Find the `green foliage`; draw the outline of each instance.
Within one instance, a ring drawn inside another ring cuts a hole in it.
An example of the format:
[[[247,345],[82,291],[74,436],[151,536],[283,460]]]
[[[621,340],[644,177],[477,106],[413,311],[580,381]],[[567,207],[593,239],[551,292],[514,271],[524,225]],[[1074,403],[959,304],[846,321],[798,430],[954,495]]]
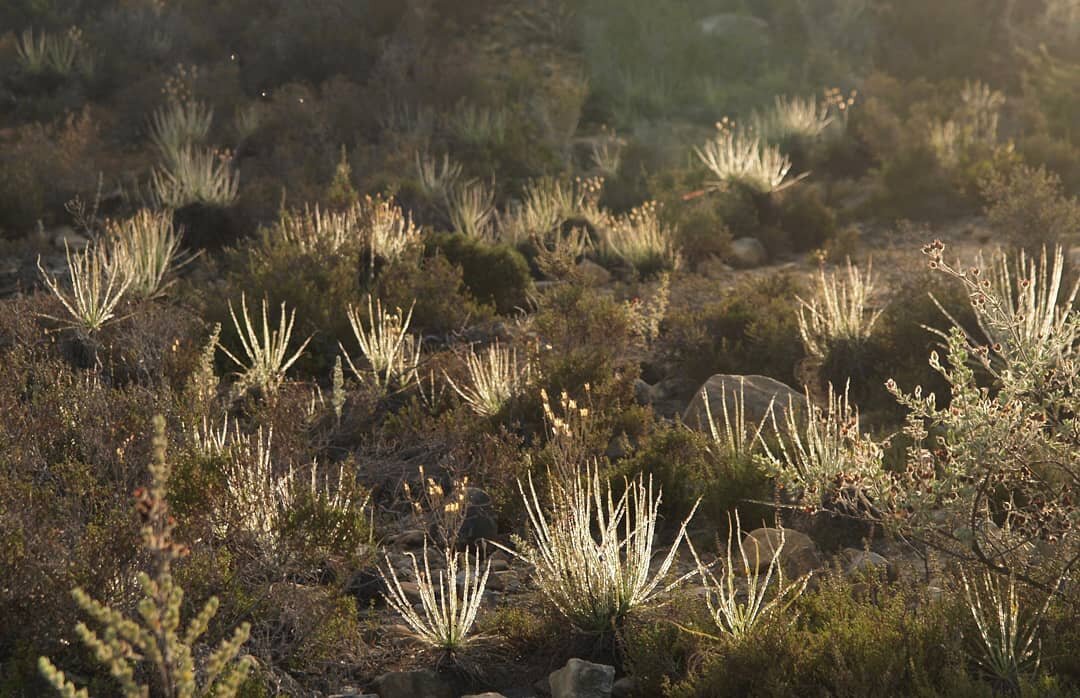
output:
[[[543,344],[539,359],[539,372],[551,395],[564,390],[577,395],[585,385],[591,385],[593,394],[602,397],[624,392],[632,381],[627,353],[631,338],[630,318],[624,305],[605,294],[598,294],[581,284],[565,284],[553,288],[543,297],[540,311],[535,318],[535,326]]]
[[[699,384],[715,373],[767,375],[783,382],[793,382],[796,364],[803,356],[794,309],[799,286],[794,276],[778,273],[746,281],[717,296],[712,289],[693,289],[685,305],[673,303],[666,320],[667,329],[662,340],[662,346],[680,368],[680,374]]]
[[[651,473],[665,494],[662,510],[670,517],[683,517],[700,498],[700,511],[717,529],[726,526],[728,515],[734,511],[742,512],[742,518],[748,521],[766,520],[770,506],[753,503],[770,501],[772,493],[772,482],[750,458],[734,459],[717,451],[711,438],[706,434],[677,424],[659,426],[644,437],[632,456],[619,463],[614,472],[632,477],[642,473]]]
[[[986,214],[995,233],[1014,247],[1025,249],[1034,254],[1043,248],[1061,244],[1066,245],[1074,243],[1080,235],[1080,204],[1075,197],[1067,198],[1062,191],[1061,179],[1044,168],[1019,166],[1007,175],[993,173],[982,181],[982,195],[987,202]]]
[[[796,185],[782,193],[779,208],[779,227],[787,234],[791,241],[791,249],[798,252],[804,252],[825,247],[837,234],[836,213],[824,203],[819,188],[805,185]]]
[[[848,695],[991,696],[992,690],[968,677],[962,640],[955,631],[965,609],[953,598],[942,603],[911,592],[886,590],[875,583],[856,596],[854,585],[837,577],[826,579],[817,592],[803,594],[788,611],[736,641],[697,641],[700,660],[686,676],[672,675],[663,695],[685,697],[760,696]],[[873,604],[866,600],[867,591],[876,599]]]
[[[460,329],[468,323],[478,323],[491,316],[492,309],[475,301],[469,292],[462,268],[452,263],[442,254],[420,258],[408,256],[384,269],[374,285],[375,294],[381,299],[385,307],[408,308],[414,303],[411,326],[416,333],[444,335]]]
[[[681,206],[675,208],[674,216],[678,233],[678,244],[690,265],[694,266],[710,257],[723,258],[728,255],[732,235],[723,218],[717,202],[717,197],[707,196],[698,198]]]
[[[505,244],[490,244],[482,240],[456,233],[431,236],[428,241],[429,250],[438,250],[450,263],[461,267],[463,280],[471,297],[480,303],[494,307],[497,313],[506,314],[526,306],[532,286],[528,263],[518,251]]]
[[[277,240],[267,231],[261,241],[226,252],[224,267],[227,289],[209,293],[193,287],[192,292],[204,302],[203,316],[212,322],[220,322],[224,330],[221,341],[229,347],[240,346],[240,337],[231,319],[226,301],[244,294],[257,298],[266,298],[273,306],[284,302],[289,309],[295,309],[297,322],[294,331],[298,338],[312,337],[308,347],[298,361],[297,368],[300,372],[321,377],[328,375],[338,350],[337,342],[349,336],[350,332],[345,310],[349,302],[361,297],[359,255],[346,253],[325,255]]]
[[[140,623],[94,599],[78,587],[71,593],[82,610],[105,628],[101,636],[81,622],[75,627],[79,637],[107,667],[127,698],[144,698],[149,695],[150,685],[139,683],[134,671],[141,660],[147,660],[155,670],[155,693],[172,698],[191,696],[211,696],[229,698],[235,696],[252,665],[250,657],[239,658],[240,649],[249,637],[250,625],[244,624],[205,659],[201,677],[197,677],[192,645],[205,633],[218,608],[218,598],[211,597],[198,615],[181,632],[180,611],[185,591],[173,581],[171,563],[187,554],[187,547],[173,541],[172,532],[175,525],[168,512],[167,494],[171,468],[166,459],[165,419],[159,416],[154,421],[153,459],[150,466],[151,486],[136,491],[136,510],[142,522],[142,546],[154,562],[155,578],[141,572],[137,577],[144,596],[138,605]],[[46,657],[40,659],[40,671],[58,692],[69,698],[87,698],[86,690],[79,690]]]

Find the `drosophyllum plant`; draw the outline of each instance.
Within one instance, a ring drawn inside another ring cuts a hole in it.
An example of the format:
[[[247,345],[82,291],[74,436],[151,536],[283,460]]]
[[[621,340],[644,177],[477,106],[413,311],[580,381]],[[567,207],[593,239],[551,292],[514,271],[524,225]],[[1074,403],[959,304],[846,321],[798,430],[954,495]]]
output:
[[[827,100],[819,103],[815,97],[806,98],[777,96],[772,109],[764,113],[755,112],[752,119],[755,130],[760,136],[774,143],[781,143],[794,139],[809,141],[819,138],[833,120],[830,114],[830,104]]]
[[[741,640],[769,615],[778,610],[783,611],[804,591],[810,579],[810,573],[785,586],[780,560],[785,543],[784,529],[780,529],[779,544],[775,546],[762,574],[762,553],[756,540],[752,539],[753,549],[748,554],[737,511],[734,526],[728,520],[729,528],[722,578],[718,579],[700,559],[692,544],[688,542],[706,593],[706,602],[713,620],[720,631],[735,640]],[[736,570],[740,570],[746,580],[745,595],[736,581]],[[737,538],[739,556],[733,558],[734,542]],[[775,590],[770,589],[775,577]]]
[[[535,578],[540,591],[577,630],[592,634],[605,634],[616,630],[628,613],[657,601],[660,594],[670,590],[685,578],[680,578],[664,585],[697,505],[683,522],[666,556],[656,565],[652,557],[661,493],[653,490],[652,479],[642,476],[626,483],[622,494],[616,501],[610,483],[601,483],[598,466],[594,464],[561,483],[549,473],[552,510],[546,513],[541,504],[530,473],[527,492],[519,481],[519,489],[524,500],[532,533],[531,540],[515,539],[518,550],[508,552],[535,566]]]
[[[721,392],[719,418],[714,416],[707,390],[703,387],[701,394],[714,451],[719,456],[723,457],[726,462],[733,463],[749,462],[761,444],[762,432],[769,417],[773,412],[772,403],[760,422],[754,427],[745,417],[745,379],[741,377],[738,394],[733,396],[732,405],[728,404],[728,389]]]
[[[1048,608],[1052,596],[1048,596],[1047,603],[1033,612],[1025,612],[1018,600],[1014,577],[1008,576],[1005,582],[1002,576],[985,571],[974,583],[969,582],[966,574],[962,576],[968,607],[976,625],[978,651],[973,658],[987,678],[994,683],[996,689],[1009,694],[1020,695],[1021,678],[1036,673],[1040,664],[1038,633],[1040,621]]]
[[[775,446],[762,440],[765,452],[764,465],[788,488],[816,507],[828,508],[828,505],[849,512],[869,511],[890,483],[883,467],[880,446],[860,431],[858,410],[849,402],[847,390],[842,394],[835,392],[830,383],[825,406],[812,405],[808,392],[804,404],[808,413],[804,417],[793,399],[789,401],[782,428],[777,425],[776,412],[772,412],[772,425],[777,437]]]
[[[151,193],[162,207],[176,209],[194,203],[225,207],[235,202],[239,185],[239,175],[232,165],[231,153],[198,146],[186,145],[179,148],[162,167],[154,169],[151,175]]]
[[[483,595],[490,572],[491,563],[481,566],[479,548],[471,558],[469,551],[460,552],[451,548],[444,549],[446,568],[433,575],[430,567],[427,540],[423,549],[423,568],[421,572],[415,554],[407,553],[412,563],[412,576],[419,591],[421,610],[417,610],[404,591],[388,556],[386,560],[388,573],[378,570],[388,590],[384,596],[386,603],[400,615],[419,642],[432,648],[443,651],[449,659],[474,639],[469,634],[483,600]],[[464,582],[458,583],[459,569]]]
[[[677,269],[680,265],[680,257],[675,241],[675,231],[660,219],[659,206],[655,201],[648,201],[622,216],[609,217],[605,225],[600,226],[601,235],[606,249],[620,259],[634,267],[639,273],[646,274],[662,270]]]
[[[284,381],[286,371],[299,359],[311,338],[307,338],[296,352],[288,356],[288,347],[295,320],[295,308],[286,321],[286,303],[281,305],[278,329],[271,331],[268,319],[267,300],[262,301],[262,327],[260,333],[252,323],[246,303],[246,295],[242,295],[241,303],[242,309],[243,327],[238,319],[230,301],[229,306],[230,314],[243,348],[246,360],[241,360],[221,345],[222,351],[241,368],[235,390],[242,393],[254,386],[267,395],[275,393]]]
[[[497,341],[479,353],[472,347],[466,357],[469,381],[460,387],[448,374],[447,379],[454,391],[478,414],[484,416],[493,416],[499,413],[507,404],[521,393],[528,384],[530,376],[529,362],[519,363],[516,351],[512,348],[503,347]]]
[[[111,262],[107,248],[92,244],[80,252],[73,253],[65,242],[65,252],[67,260],[70,292],[62,288],[55,278],[44,271],[39,258],[38,268],[46,287],[58,298],[68,314],[68,318],[50,318],[88,335],[92,334],[116,317],[116,310],[132,282],[131,278],[124,274],[119,266]]]
[[[203,143],[208,135],[213,119],[213,110],[198,100],[188,100],[170,99],[166,106],[155,110],[151,117],[151,140],[168,163],[177,161],[183,148]]]
[[[873,329],[883,310],[870,311],[870,300],[874,292],[872,262],[868,265],[865,277],[848,259],[846,280],[835,273],[827,275],[822,268],[814,297],[809,301],[799,298],[798,323],[804,346],[809,354],[822,359],[828,354],[830,347],[838,342],[844,342],[856,347],[865,344],[869,339]]]
[[[491,225],[495,211],[494,202],[494,192],[481,181],[471,180],[451,189],[449,196],[449,215],[455,232],[477,239],[488,239],[492,237]]]
[[[339,345],[349,367],[359,381],[373,383],[381,393],[387,394],[393,386],[401,390],[418,381],[418,370],[421,348],[420,343],[408,330],[412,315],[412,307],[406,315],[399,308],[392,312],[384,311],[380,300],[376,299],[373,307],[371,295],[368,299],[368,312],[369,324],[365,324],[356,309],[350,306],[347,315],[355,336],[371,370],[366,371],[359,369],[343,346]]]
[[[167,276],[194,258],[180,253],[181,234],[174,227],[170,213],[166,211],[154,212],[143,209],[129,219],[119,222],[110,222],[107,226],[108,240],[111,246],[110,263],[118,268],[120,276],[129,282],[129,294],[140,299],[148,299],[159,295],[168,287]]]
[[[990,265],[986,265],[980,255],[974,267],[965,271],[951,266],[943,261],[936,266],[966,283],[971,304],[981,331],[995,349],[995,356],[1009,356],[1033,362],[1037,365],[1053,365],[1073,354],[1080,334],[1073,312],[1074,302],[1080,289],[1080,281],[1076,282],[1067,294],[1062,295],[1062,283],[1065,266],[1063,249],[1057,246],[1052,255],[1044,248],[1038,262],[1021,250],[1012,261],[1004,252],[999,253]],[[1002,361],[993,361],[988,366],[994,373],[1000,368]],[[956,327],[961,326],[938,304]],[[936,334],[947,340],[948,334],[935,329]],[[979,343],[973,338],[967,337],[973,346]]]
[[[774,146],[763,145],[759,138],[749,136],[740,131],[731,130],[718,123],[718,135],[699,148],[694,148],[698,158],[716,178],[710,184],[713,189],[726,189],[734,185],[741,185],[761,194],[768,194],[788,187],[799,179],[785,180],[792,166],[791,161]]]

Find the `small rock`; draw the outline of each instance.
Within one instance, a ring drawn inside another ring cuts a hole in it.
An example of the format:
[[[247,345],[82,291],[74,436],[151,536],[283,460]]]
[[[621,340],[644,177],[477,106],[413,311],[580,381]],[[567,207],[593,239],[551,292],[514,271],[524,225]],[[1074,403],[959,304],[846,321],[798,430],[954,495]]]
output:
[[[767,426],[772,424],[770,414],[774,412],[778,425],[784,423],[790,405],[800,410],[806,398],[785,384],[766,376],[756,375],[746,375],[714,374],[694,394],[683,413],[683,422],[688,426],[708,432],[708,413],[706,409],[706,399],[714,421],[723,422],[723,412],[725,403],[732,419],[741,398],[743,405],[743,421],[749,429],[755,430],[764,420]]]
[[[347,586],[347,592],[354,596],[361,607],[367,607],[372,601],[381,602],[383,596],[388,590],[386,585],[382,578],[377,572],[362,569],[357,571],[352,577]]]
[[[749,237],[743,237],[734,240],[729,244],[730,260],[735,267],[746,269],[760,267],[768,261],[768,255],[763,244],[755,238]]]
[[[845,574],[849,577],[854,577],[869,574],[887,575],[891,579],[894,575],[893,568],[886,558],[875,552],[851,548],[847,548],[841,552],[841,557],[846,560]]]
[[[629,698],[634,695],[637,688],[637,683],[635,679],[631,677],[622,677],[614,682],[611,694],[613,698]]]
[[[822,558],[815,543],[807,535],[795,530],[786,529],[782,531],[776,528],[760,528],[751,532],[744,537],[742,544],[748,558],[752,570],[763,571],[768,567],[783,535],[784,543],[779,560],[785,574],[791,578],[797,578],[822,566]]]
[[[597,664],[572,657],[565,666],[549,675],[552,698],[611,698],[615,671],[613,666]]]
[[[89,240],[84,236],[77,233],[69,226],[63,225],[55,228],[50,231],[49,235],[54,246],[60,249],[68,249],[73,252],[84,250],[89,244]]]
[[[460,698],[507,698],[504,694],[496,692],[486,692],[479,694],[470,694],[464,695]]]
[[[392,672],[381,675],[375,679],[373,687],[380,698],[454,698],[454,692],[450,685],[445,682],[434,672],[430,670],[421,670],[417,671]]]
[[[583,259],[577,265],[577,272],[581,279],[587,284],[601,286],[610,282],[612,277],[611,273],[603,267],[589,259]]]
[[[389,543],[407,548],[418,548],[422,547],[425,539],[425,531],[417,529],[411,529],[391,537]]]
[[[498,523],[491,511],[492,500],[484,490],[473,487],[466,487],[466,495],[468,503],[465,515],[458,533],[458,542],[462,545],[469,545],[481,539],[491,539],[498,535]]]

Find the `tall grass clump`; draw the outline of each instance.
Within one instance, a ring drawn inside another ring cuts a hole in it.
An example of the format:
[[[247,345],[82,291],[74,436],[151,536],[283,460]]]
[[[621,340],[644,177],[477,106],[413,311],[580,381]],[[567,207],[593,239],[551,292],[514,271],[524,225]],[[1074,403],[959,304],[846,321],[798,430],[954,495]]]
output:
[[[1040,608],[1032,612],[1022,608],[1016,591],[1016,580],[1012,575],[1005,577],[985,571],[970,582],[966,573],[962,575],[966,601],[977,630],[976,641],[977,650],[972,656],[980,670],[999,692],[1020,696],[1022,679],[1033,675],[1038,669],[1040,662],[1040,642],[1038,638],[1040,622],[1053,596]]]
[[[465,357],[468,371],[468,382],[460,386],[447,375],[447,379],[454,391],[478,414],[484,416],[494,416],[523,391],[530,379],[530,367],[528,362],[519,363],[516,351],[512,348],[503,347],[497,341],[478,353],[473,347]]]
[[[476,239],[490,239],[492,235],[491,226],[495,212],[494,199],[494,192],[481,181],[471,180],[451,189],[449,197],[449,214],[454,231]]]
[[[602,240],[608,252],[634,267],[639,273],[646,274],[679,268],[680,260],[673,229],[659,218],[659,205],[654,201],[649,201],[633,209],[623,216],[609,217],[605,225],[600,228]]]
[[[342,537],[346,524],[357,517],[367,505],[368,498],[360,499],[347,484],[343,465],[338,471],[336,486],[332,487],[329,476],[319,479],[317,463],[308,465],[307,477],[291,467],[280,475],[276,474],[271,448],[273,437],[272,429],[264,433],[261,429],[254,435],[243,435],[236,431],[229,434],[224,430],[210,438],[220,437],[226,459],[223,469],[227,505],[223,516],[226,527],[233,527],[249,537],[266,560],[279,561],[284,559],[284,536],[289,519],[304,501],[317,506],[330,524],[322,531],[325,543]]]
[[[151,139],[167,163],[176,162],[181,156],[181,151],[185,148],[204,143],[213,121],[213,109],[196,100],[186,100],[170,99],[166,106],[158,108],[151,116],[150,131]]]
[[[830,111],[830,104],[827,100],[819,103],[815,97],[808,98],[777,96],[774,100],[773,108],[766,112],[755,112],[752,117],[754,131],[765,140],[775,143],[781,143],[794,139],[811,141],[821,136],[833,121]]]
[[[1074,320],[1074,303],[1080,288],[1079,279],[1066,295],[1062,295],[1062,284],[1065,267],[1063,249],[1057,246],[1051,254],[1044,248],[1037,261],[1022,250],[1012,257],[1000,252],[988,266],[979,255],[974,267],[965,272],[987,292],[969,295],[981,332],[992,345],[1006,351],[1019,351],[1041,362],[1058,362],[1073,354],[1080,331]],[[938,331],[939,336],[947,339],[947,334]]]
[[[451,657],[473,639],[469,635],[480,607],[490,572],[491,562],[481,567],[479,548],[471,559],[468,549],[462,553],[449,547],[444,550],[446,568],[433,575],[430,567],[427,540],[423,549],[423,571],[419,568],[415,554],[407,553],[412,563],[412,576],[419,590],[420,610],[416,609],[404,591],[392,564],[386,559],[388,574],[380,568],[379,573],[387,588],[387,593],[383,595],[388,605],[400,615],[418,641],[432,648],[441,650]],[[463,578],[463,583],[458,583],[459,573]]]
[[[440,162],[427,152],[422,154],[418,151],[415,156],[416,173],[422,192],[429,201],[437,202],[443,205],[448,204],[450,197],[462,175],[463,169],[461,165],[452,161],[448,154],[444,154]]]
[[[778,426],[774,410],[771,423],[776,436],[775,445],[763,440],[765,454],[764,463],[787,489],[814,506],[857,512],[872,509],[875,498],[889,483],[881,464],[881,451],[879,446],[860,431],[858,409],[849,402],[847,389],[842,394],[835,391],[830,383],[825,406],[812,405],[808,392],[806,397],[807,415],[802,416],[792,400],[784,414],[782,427]]]
[[[181,254],[181,234],[174,226],[171,215],[168,211],[154,212],[144,209],[129,218],[119,222],[110,222],[107,226],[108,241],[111,247],[110,263],[118,267],[120,275],[129,281],[129,293],[137,298],[144,299],[152,298],[163,292],[169,285],[166,281],[167,276],[191,259]]]
[[[16,37],[15,44],[19,64],[22,70],[31,75],[39,75],[43,73],[50,73],[66,77],[81,69],[85,72],[88,68],[82,38],[82,31],[73,26],[65,33],[56,35],[43,31],[36,35],[32,29],[28,29]]]
[[[412,316],[412,306],[406,314],[399,308],[394,311],[384,310],[379,299],[375,299],[374,307],[370,294],[368,300],[368,323],[364,322],[356,309],[350,305],[346,313],[355,337],[370,368],[366,371],[359,369],[343,346],[339,345],[349,367],[358,380],[372,383],[382,393],[388,393],[392,388],[403,389],[418,381],[418,370],[421,349],[420,342],[408,331]]]
[[[762,554],[757,541],[753,539],[754,549],[748,553],[737,511],[733,527],[729,516],[727,547],[720,579],[702,562],[691,544],[690,548],[706,593],[706,601],[712,620],[722,633],[736,640],[741,640],[769,616],[790,606],[805,589],[810,579],[810,574],[789,584],[784,583],[781,557],[786,540],[784,529],[780,528],[779,544],[773,548],[763,575],[761,570]],[[746,579],[745,587],[735,582],[737,574]],[[738,557],[733,556],[734,540],[738,540]],[[771,586],[775,577],[775,590]]]

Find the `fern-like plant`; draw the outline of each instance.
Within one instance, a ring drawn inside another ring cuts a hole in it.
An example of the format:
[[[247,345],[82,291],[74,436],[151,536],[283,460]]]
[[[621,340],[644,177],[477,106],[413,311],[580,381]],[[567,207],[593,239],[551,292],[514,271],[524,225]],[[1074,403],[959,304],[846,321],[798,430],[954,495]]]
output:
[[[206,631],[218,608],[218,598],[211,597],[197,616],[182,630],[180,620],[184,592],[172,578],[171,563],[187,554],[187,548],[173,540],[174,521],[168,512],[167,491],[171,468],[166,459],[165,420],[160,415],[154,419],[153,459],[150,465],[151,485],[136,491],[136,510],[142,521],[142,547],[152,558],[156,576],[140,573],[137,578],[145,595],[138,605],[139,619],[132,619],[91,597],[78,587],[72,595],[83,610],[105,629],[100,634],[81,622],[75,628],[82,641],[109,670],[126,698],[147,698],[152,694],[172,698],[234,698],[255,662],[249,657],[238,657],[251,627],[245,622],[211,653],[201,667],[196,667],[194,645]],[[88,698],[88,692],[75,686],[47,657],[40,657],[39,668],[46,680],[65,698]],[[140,684],[135,671],[142,661],[152,665],[152,684]]]

